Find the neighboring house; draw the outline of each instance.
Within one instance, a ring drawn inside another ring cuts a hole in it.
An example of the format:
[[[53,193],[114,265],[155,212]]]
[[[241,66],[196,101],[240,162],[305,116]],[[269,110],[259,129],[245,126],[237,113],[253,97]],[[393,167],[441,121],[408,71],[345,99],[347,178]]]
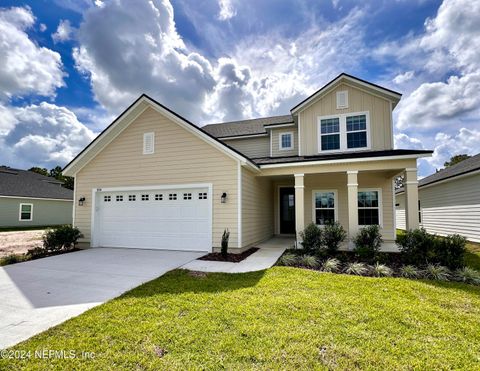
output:
[[[429,232],[441,235],[460,234],[474,242],[480,242],[480,154],[452,166],[441,170],[419,181],[418,218],[421,226]],[[397,228],[406,230],[405,215],[405,191],[401,189],[396,192],[396,214]]]
[[[298,235],[308,223],[315,222],[320,226],[329,221],[339,221],[352,237],[364,225],[377,224],[381,226],[386,249],[392,247],[395,236],[393,177],[406,173],[408,197],[410,204],[417,205],[417,158],[431,155],[431,151],[394,149],[392,112],[402,96],[398,93],[342,73],[318,91],[291,109],[290,115],[210,125],[200,128],[146,95],[142,95],[70,163],[64,168],[64,174],[75,177],[74,223],[84,235],[83,243],[99,246],[209,251],[220,246],[222,234],[227,227],[230,232],[229,248],[240,251],[274,235]],[[417,211],[406,215],[410,227],[418,226]],[[84,199],[82,207],[77,204],[79,199]]]
[[[49,225],[72,224],[73,199],[73,191],[62,187],[61,183],[53,178],[44,176],[33,172],[0,166],[0,228],[5,227],[50,226]]]

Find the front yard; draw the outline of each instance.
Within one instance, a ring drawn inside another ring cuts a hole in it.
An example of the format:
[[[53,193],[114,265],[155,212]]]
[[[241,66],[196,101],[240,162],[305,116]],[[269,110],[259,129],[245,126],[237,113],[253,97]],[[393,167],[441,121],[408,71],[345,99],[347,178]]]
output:
[[[34,230],[22,230],[0,231],[0,258],[13,254],[25,254],[28,250],[42,245],[42,236],[46,229],[36,229]]]
[[[323,273],[295,268],[275,267],[266,271],[243,274],[198,274],[177,270],[137,288],[118,298],[16,346],[15,350],[31,351],[31,360],[0,360],[0,369],[113,369],[296,369],[319,368],[360,369],[480,369],[480,287],[456,283],[443,283],[392,278],[371,278]],[[34,350],[59,350],[95,353],[94,359],[34,359]]]

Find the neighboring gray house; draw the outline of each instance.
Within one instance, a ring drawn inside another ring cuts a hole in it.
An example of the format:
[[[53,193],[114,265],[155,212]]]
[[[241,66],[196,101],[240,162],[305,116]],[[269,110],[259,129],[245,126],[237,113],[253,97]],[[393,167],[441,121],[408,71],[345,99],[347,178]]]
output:
[[[33,172],[0,166],[0,228],[7,227],[44,226],[66,224],[72,224],[73,196],[73,191],[62,187],[61,183],[53,178],[44,176]]]
[[[419,208],[418,212],[420,225],[429,232],[441,235],[447,235],[457,233],[474,242],[480,242],[480,154],[477,155],[420,180],[418,185],[419,197]],[[403,189],[396,191],[396,225],[398,229],[405,229],[405,195]]]

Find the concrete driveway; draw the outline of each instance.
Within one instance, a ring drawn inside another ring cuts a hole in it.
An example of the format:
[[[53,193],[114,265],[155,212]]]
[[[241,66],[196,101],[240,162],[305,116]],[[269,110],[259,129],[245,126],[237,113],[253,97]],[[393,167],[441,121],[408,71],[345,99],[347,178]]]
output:
[[[132,249],[97,248],[0,267],[0,349],[11,346],[117,296],[145,282],[149,281],[189,262],[203,255],[201,252],[167,251]]]

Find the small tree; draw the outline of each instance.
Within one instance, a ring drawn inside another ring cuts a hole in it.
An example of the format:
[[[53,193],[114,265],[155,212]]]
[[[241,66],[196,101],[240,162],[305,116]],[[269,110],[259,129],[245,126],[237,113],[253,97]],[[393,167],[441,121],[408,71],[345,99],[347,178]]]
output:
[[[300,234],[302,240],[301,244],[306,253],[310,254],[315,253],[319,251],[321,247],[322,237],[322,233],[320,229],[316,224],[310,223]]]
[[[339,245],[346,239],[347,235],[345,230],[340,223],[336,222],[331,223],[327,223],[324,227],[322,233],[322,245],[326,248],[327,252],[331,254],[339,250]]]
[[[379,251],[382,243],[383,242],[379,227],[378,225],[371,225],[360,229],[360,230],[353,240],[355,247],[354,251],[360,258],[368,260],[375,260],[378,256]]]
[[[229,239],[230,233],[228,229],[225,229],[222,236],[221,243],[221,252],[222,256],[226,258],[228,255],[228,249]]]

